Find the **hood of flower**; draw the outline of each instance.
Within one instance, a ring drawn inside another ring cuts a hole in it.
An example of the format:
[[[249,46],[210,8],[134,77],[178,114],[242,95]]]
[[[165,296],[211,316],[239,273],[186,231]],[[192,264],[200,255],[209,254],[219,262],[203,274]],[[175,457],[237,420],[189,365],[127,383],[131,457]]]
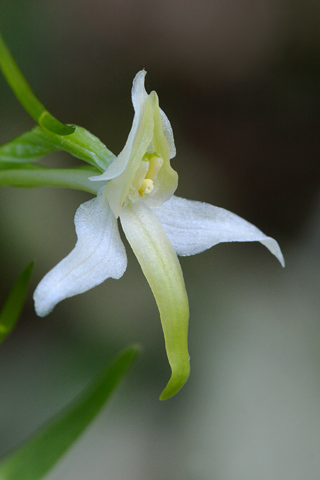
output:
[[[130,203],[142,198],[151,206],[159,206],[171,197],[177,188],[178,176],[170,164],[170,160],[175,154],[174,141],[170,122],[160,108],[157,94],[153,91],[148,95],[145,90],[144,84],[145,72],[141,70],[134,79],[132,91],[132,100],[135,112],[132,126],[125,147],[107,170],[100,176],[91,178],[91,180],[109,180],[103,194],[108,202],[115,216],[118,217],[121,213],[121,209]]]

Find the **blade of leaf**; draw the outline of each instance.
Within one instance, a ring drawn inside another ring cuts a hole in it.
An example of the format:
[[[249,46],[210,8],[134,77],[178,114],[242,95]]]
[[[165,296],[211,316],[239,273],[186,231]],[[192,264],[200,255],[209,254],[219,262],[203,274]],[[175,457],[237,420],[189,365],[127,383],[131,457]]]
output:
[[[0,146],[0,165],[5,162],[16,163],[25,163],[38,160],[45,155],[55,150],[55,147],[42,136],[36,133],[41,130],[39,126],[32,130],[23,134]]]
[[[48,141],[54,146],[56,150],[63,150],[80,159],[98,168],[103,172],[111,163],[114,160],[115,156],[97,137],[83,127],[75,126],[75,131],[72,135],[64,136],[59,136],[49,131],[40,129],[40,132],[37,131],[37,135],[43,135],[47,141]]]
[[[45,426],[32,438],[12,455],[0,463],[0,480],[39,480],[47,473],[72,445],[85,429],[97,415],[132,365],[137,356],[139,351],[138,347],[133,346],[120,353],[115,359],[84,392],[67,408]]]
[[[96,167],[103,172],[112,162],[115,156],[98,138],[82,127],[76,126],[73,135],[63,136],[45,130],[40,127],[36,127],[31,130],[13,139],[0,147],[0,168],[2,163],[8,162],[13,163],[23,163],[37,160],[46,154],[54,151],[63,150],[80,159]]]
[[[12,288],[0,312],[0,343],[4,342],[3,341],[13,329],[21,313],[25,299],[34,264],[32,261],[22,272]]]
[[[65,125],[50,114],[39,100],[35,96],[30,86],[24,77],[0,34],[0,66],[7,81],[18,100],[35,121],[41,124],[47,129],[60,135],[69,135],[74,131],[74,127]]]

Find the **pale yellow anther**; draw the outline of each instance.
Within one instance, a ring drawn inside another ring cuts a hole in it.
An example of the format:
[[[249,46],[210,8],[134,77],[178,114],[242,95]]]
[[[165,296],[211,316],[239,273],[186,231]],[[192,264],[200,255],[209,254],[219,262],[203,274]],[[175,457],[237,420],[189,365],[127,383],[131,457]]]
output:
[[[148,194],[152,192],[154,188],[153,180],[145,178],[143,181],[139,190],[139,195],[142,196],[143,196],[144,193]]]
[[[128,193],[128,198],[131,202],[135,202],[138,198],[143,196],[145,194],[150,194],[154,189],[154,183],[161,168],[163,164],[163,159],[157,153],[153,152],[147,152],[144,156],[136,172]]]

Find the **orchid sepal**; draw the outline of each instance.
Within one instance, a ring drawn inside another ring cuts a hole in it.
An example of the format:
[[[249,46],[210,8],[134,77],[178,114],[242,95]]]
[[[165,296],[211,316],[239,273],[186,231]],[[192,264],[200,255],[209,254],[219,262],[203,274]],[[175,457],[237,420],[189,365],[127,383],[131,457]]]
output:
[[[174,195],[166,202],[159,207],[151,208],[158,217],[162,224],[177,254],[181,256],[187,256],[196,254],[206,250],[220,243],[229,242],[250,242],[257,241],[264,245],[278,260],[283,267],[285,266],[284,258],[278,243],[272,238],[266,235],[260,230],[252,224],[235,214],[225,209],[202,202],[185,199]]]

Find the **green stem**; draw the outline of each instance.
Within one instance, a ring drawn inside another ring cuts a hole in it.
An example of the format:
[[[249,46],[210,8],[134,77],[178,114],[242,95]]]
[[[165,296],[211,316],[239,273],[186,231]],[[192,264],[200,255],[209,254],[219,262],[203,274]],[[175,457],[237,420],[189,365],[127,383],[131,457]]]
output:
[[[6,45],[0,33],[0,66],[7,81],[18,100],[34,120],[49,130],[60,135],[68,135],[74,132],[74,127],[65,125],[58,120],[49,113],[41,102],[37,99],[28,83],[19,68]]]
[[[0,186],[29,187],[34,187],[49,186],[76,189],[96,195],[101,187],[104,183],[90,181],[88,177],[89,177],[97,173],[97,170],[82,169],[62,169],[40,168],[38,169],[10,169],[0,170]]]

